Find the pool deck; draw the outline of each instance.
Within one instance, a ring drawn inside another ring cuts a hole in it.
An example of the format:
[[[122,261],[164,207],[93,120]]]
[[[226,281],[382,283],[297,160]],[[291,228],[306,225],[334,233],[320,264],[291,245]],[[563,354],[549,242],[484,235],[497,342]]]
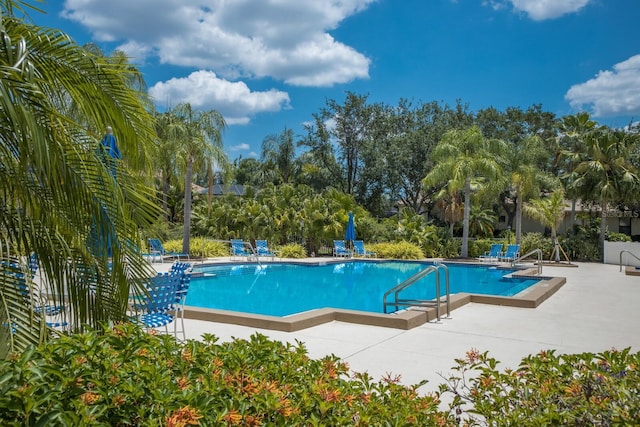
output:
[[[443,318],[440,322],[431,321],[407,330],[343,322],[334,320],[294,332],[289,332],[190,319],[184,319],[188,338],[198,339],[203,333],[210,333],[225,341],[235,338],[247,338],[258,331],[272,339],[294,343],[302,341],[313,359],[332,354],[347,362],[352,370],[367,373],[380,380],[385,374],[399,375],[404,384],[414,384],[426,379],[430,382],[420,390],[425,391],[436,390],[444,381],[439,374],[447,375],[455,364],[454,359],[464,357],[466,352],[472,348],[489,354],[501,362],[500,368],[516,368],[523,357],[548,349],[554,349],[559,353],[599,352],[613,348],[622,349],[630,346],[633,351],[640,351],[640,276],[628,275],[616,265],[591,263],[577,263],[577,268],[558,267],[547,265],[543,267],[543,276],[566,278],[566,282],[552,296],[535,308],[527,308],[493,305],[471,302],[453,310],[450,319]],[[153,264],[159,272],[169,268],[170,263]]]

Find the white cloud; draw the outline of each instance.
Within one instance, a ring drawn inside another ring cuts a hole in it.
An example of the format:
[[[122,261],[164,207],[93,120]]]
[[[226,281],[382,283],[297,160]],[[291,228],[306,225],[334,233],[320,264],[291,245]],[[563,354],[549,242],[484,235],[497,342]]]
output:
[[[249,122],[251,116],[257,113],[279,111],[284,108],[289,108],[289,97],[287,93],[273,89],[266,91],[251,91],[244,82],[231,82],[218,78],[214,72],[201,70],[192,73],[184,78],[173,78],[164,82],[158,82],[149,89],[149,93],[155,100],[158,105],[167,106],[173,106],[182,102],[187,102],[197,109],[206,110],[215,109],[222,114],[229,125],[238,124],[245,124]]]
[[[557,18],[566,14],[577,12],[588,4],[591,0],[483,0],[483,5],[498,10],[505,8],[510,2],[515,10],[526,13],[532,19],[538,21]]]
[[[275,78],[293,85],[308,86],[328,86],[368,77],[370,60],[358,51],[334,39],[327,31],[337,28],[344,19],[365,9],[375,0],[334,0],[328,1],[306,0],[213,0],[206,6],[199,0],[75,0],[65,0],[63,16],[80,23],[92,32],[97,41],[122,41],[121,49],[135,57],[144,53],[157,55],[162,63],[213,70],[220,76],[232,79],[242,76]]]
[[[594,116],[603,117],[621,115],[640,115],[640,55],[635,55],[624,61],[614,65],[612,70],[600,71],[594,78],[582,83],[574,85],[570,88],[565,97],[573,108],[580,109],[585,105],[591,107]]]
[[[245,151],[250,150],[250,145],[246,143],[241,143],[231,147],[230,148],[229,150],[233,152],[241,151]]]

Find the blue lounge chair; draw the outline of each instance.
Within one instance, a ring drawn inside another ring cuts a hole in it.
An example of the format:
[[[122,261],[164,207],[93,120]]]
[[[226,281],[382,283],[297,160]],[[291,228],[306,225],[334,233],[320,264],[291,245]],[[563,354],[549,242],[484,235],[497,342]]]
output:
[[[149,238],[149,244],[150,250],[149,252],[152,258],[158,256],[163,263],[165,257],[170,258],[176,258],[180,259],[180,258],[184,257],[188,259],[189,258],[189,254],[173,252],[167,252],[159,239],[155,238]]]
[[[374,252],[368,251],[365,249],[364,242],[361,240],[354,240],[354,255],[358,256],[367,257],[375,256],[377,254]]]
[[[505,261],[511,262],[516,260],[519,256],[519,251],[520,245],[518,244],[510,244],[512,245],[508,245],[506,250],[504,254],[500,257],[500,260]]]
[[[176,313],[178,313],[183,295],[181,292],[182,283],[184,272],[175,271],[177,272],[161,273],[149,279],[146,290],[147,292],[140,302],[133,305],[133,308],[138,314],[137,320],[148,329],[155,329],[164,326],[166,334],[169,334],[168,325],[176,320]],[[176,334],[177,326],[174,326],[174,334]]]
[[[353,255],[351,251],[346,248],[346,245],[344,240],[334,240],[334,245],[333,256],[336,257],[350,257]]]
[[[256,240],[255,243],[256,255],[259,257],[268,257],[272,259],[273,260],[276,255],[274,252],[269,249],[268,244],[266,240]]]
[[[482,261],[491,262],[497,262],[500,258],[502,254],[502,250],[503,246],[500,242],[499,244],[492,244],[490,250],[486,253],[484,255],[480,255],[479,257]]]
[[[231,239],[231,258],[247,258],[253,255],[253,250],[245,246],[245,242],[241,239]]]

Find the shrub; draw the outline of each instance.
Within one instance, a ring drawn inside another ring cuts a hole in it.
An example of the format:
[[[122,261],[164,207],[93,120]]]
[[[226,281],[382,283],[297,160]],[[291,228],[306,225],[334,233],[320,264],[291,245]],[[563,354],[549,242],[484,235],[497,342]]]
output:
[[[456,374],[447,379],[447,383],[440,386],[440,393],[453,392],[452,411],[465,419],[465,425],[540,425],[588,426],[637,425],[640,415],[640,353],[631,354],[628,349],[620,351],[613,350],[597,354],[590,353],[557,355],[551,349],[523,359],[518,369],[501,371],[496,368],[499,362],[487,355],[474,350],[467,352],[466,358],[457,360]]]
[[[202,425],[297,425],[326,426],[377,425],[453,425],[451,417],[439,410],[437,394],[421,396],[416,391],[421,384],[408,387],[400,385],[395,377],[390,376],[376,383],[367,374],[350,373],[347,365],[334,356],[312,361],[301,343],[294,344],[271,341],[258,333],[249,339],[217,344],[214,336],[204,335],[204,342],[192,341],[178,343],[169,335],[153,336],[130,324],[80,335],[63,336],[40,347],[0,362],[0,426],[42,425],[164,425],[171,426]]]
[[[367,250],[375,252],[379,258],[401,259],[424,259],[425,256],[421,248],[414,244],[403,241],[404,242],[388,243],[380,243],[367,245]]]
[[[229,244],[219,241],[215,241],[201,237],[193,237],[190,242],[190,256],[198,256],[207,258],[218,257],[224,257],[229,256]],[[181,248],[181,241],[180,246]]]
[[[299,244],[291,243],[293,244],[287,244],[283,246],[279,249],[280,257],[285,258],[294,258],[298,259],[307,257],[307,253],[305,248]]]

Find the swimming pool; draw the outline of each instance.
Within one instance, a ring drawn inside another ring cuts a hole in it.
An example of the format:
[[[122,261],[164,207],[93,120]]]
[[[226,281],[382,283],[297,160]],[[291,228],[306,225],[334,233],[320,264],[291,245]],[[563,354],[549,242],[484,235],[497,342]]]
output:
[[[431,264],[422,262],[380,261],[351,261],[339,263],[320,265],[306,265],[287,263],[273,263],[258,265],[254,263],[210,266],[198,266],[195,271],[204,275],[192,278],[185,305],[190,306],[276,316],[285,316],[325,307],[354,310],[377,313],[383,313],[382,298],[385,292]],[[512,296],[534,284],[540,280],[509,277],[514,270],[500,269],[490,266],[449,264],[451,294],[460,293]],[[418,299],[435,299],[435,275],[431,274],[400,294],[401,298]],[[441,273],[441,294],[444,294],[444,278]]]

